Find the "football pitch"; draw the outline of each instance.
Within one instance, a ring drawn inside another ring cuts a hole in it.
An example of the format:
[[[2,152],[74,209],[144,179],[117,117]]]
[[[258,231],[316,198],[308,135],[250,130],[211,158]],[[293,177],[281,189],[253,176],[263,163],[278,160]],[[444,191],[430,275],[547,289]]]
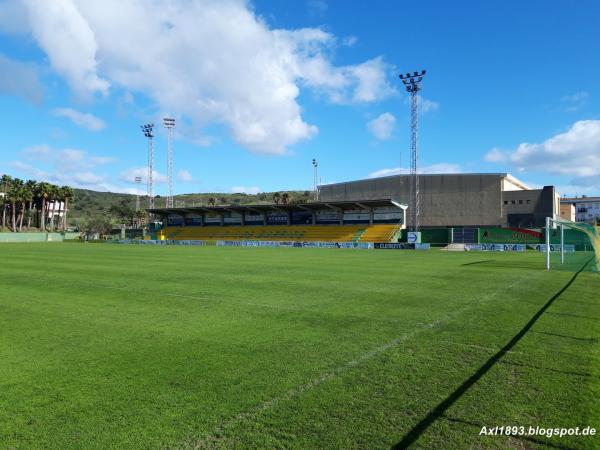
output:
[[[544,271],[543,255],[535,252],[516,254],[468,252],[268,248],[50,244],[0,244],[0,447],[20,449],[199,448],[516,448],[598,449],[600,437],[480,435],[483,427],[600,428],[600,275],[584,271]]]

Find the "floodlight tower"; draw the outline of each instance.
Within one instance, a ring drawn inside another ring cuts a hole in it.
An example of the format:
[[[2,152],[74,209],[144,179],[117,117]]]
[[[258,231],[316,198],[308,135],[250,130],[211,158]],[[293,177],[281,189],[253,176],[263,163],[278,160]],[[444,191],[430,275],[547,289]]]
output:
[[[134,180],[136,185],[136,211],[137,213],[140,209],[139,187],[139,186],[142,180],[142,178],[138,176],[136,176]]]
[[[154,199],[153,176],[153,165],[154,161],[153,140],[153,130],[154,124],[147,124],[141,126],[142,131],[144,136],[148,138],[148,156],[147,179],[147,184],[148,206],[150,209],[154,208]]]
[[[408,73],[399,75],[407,91],[411,97],[411,166],[410,173],[411,177],[410,192],[410,201],[412,204],[412,221],[413,231],[419,231],[420,219],[419,189],[418,166],[418,97],[417,93],[421,90],[421,83],[427,71],[423,70],[420,73],[415,71],[413,74]]]
[[[313,157],[312,162],[312,163],[314,171],[314,178],[313,193],[316,201],[317,199],[318,201],[318,164],[317,160]]]
[[[167,145],[168,143],[167,160],[167,170],[168,192],[166,202],[166,207],[170,208],[174,207],[173,192],[173,161],[172,138],[172,130],[175,126],[175,119],[169,118],[163,118],[163,124],[166,129],[167,127],[168,134]]]

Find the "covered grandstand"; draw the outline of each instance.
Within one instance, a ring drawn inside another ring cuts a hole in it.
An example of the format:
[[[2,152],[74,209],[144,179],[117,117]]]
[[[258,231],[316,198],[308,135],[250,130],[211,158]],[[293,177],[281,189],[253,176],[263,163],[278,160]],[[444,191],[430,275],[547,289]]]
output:
[[[296,241],[351,242],[391,242],[396,240],[404,227],[406,206],[392,199],[380,199],[378,200],[317,202],[296,204],[280,204],[230,205],[159,208],[150,209],[149,212],[162,220],[163,227],[158,234],[160,240],[251,240]]]

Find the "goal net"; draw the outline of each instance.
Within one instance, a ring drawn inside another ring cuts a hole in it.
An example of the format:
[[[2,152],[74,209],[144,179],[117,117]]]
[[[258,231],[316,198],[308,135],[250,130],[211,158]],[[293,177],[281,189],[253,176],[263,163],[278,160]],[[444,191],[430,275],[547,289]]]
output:
[[[549,269],[583,270],[600,271],[600,230],[591,224],[579,222],[574,222],[559,218],[555,219],[547,218],[545,236],[546,241],[544,247],[546,258],[546,268]]]

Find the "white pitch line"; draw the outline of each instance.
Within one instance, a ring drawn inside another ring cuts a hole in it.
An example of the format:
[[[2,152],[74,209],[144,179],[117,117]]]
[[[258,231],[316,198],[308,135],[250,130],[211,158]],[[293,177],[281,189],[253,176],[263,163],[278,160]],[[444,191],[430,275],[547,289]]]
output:
[[[467,310],[471,309],[473,305],[469,305],[457,309],[441,318],[426,324],[421,324],[420,328],[388,342],[367,352],[360,354],[356,358],[320,375],[308,382],[291,389],[283,394],[261,403],[250,409],[235,416],[206,435],[193,443],[181,443],[182,448],[205,448],[218,445],[219,438],[226,429],[244,420],[252,418],[264,411],[272,408],[278,404],[284,402],[301,395],[307,391],[347,372],[361,363],[374,358],[379,355],[422,332],[434,328]],[[510,289],[526,277],[522,277],[507,286],[492,292],[480,299],[478,306],[492,299],[498,292]]]

